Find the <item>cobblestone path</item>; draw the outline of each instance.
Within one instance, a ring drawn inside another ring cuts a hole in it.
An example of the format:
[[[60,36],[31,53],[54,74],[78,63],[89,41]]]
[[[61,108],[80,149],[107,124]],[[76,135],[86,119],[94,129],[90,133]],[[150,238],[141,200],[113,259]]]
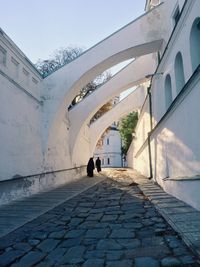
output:
[[[58,206],[4,237],[0,239],[0,266],[24,267],[35,266],[40,267],[59,266],[73,267],[71,266],[96,267],[148,267],[191,266],[195,267],[200,266],[196,258],[171,228],[157,212],[153,206],[134,183],[126,185],[110,179],[107,179],[75,197]]]

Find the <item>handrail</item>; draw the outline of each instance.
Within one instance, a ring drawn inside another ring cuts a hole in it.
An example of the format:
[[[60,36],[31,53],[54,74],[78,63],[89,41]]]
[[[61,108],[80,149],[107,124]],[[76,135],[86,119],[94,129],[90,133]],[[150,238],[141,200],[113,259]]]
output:
[[[13,177],[12,179],[1,180],[0,183],[9,182],[13,181],[14,180],[18,180],[27,178],[41,176],[53,173],[56,173],[68,171],[76,169],[80,169],[81,168],[86,167],[86,165],[81,165],[83,166],[76,167],[65,169],[56,170],[40,173],[30,175],[24,176]]]

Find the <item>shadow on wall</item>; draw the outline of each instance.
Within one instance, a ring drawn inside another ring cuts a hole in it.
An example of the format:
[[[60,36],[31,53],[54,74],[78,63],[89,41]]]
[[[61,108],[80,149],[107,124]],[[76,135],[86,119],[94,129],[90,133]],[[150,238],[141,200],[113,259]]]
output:
[[[166,128],[164,128],[159,136],[154,139],[154,177],[157,178],[161,177],[163,178],[183,176],[194,176],[200,173],[200,164],[199,155],[191,148],[185,144],[184,144],[182,140],[170,130]],[[159,162],[157,161],[159,157]]]

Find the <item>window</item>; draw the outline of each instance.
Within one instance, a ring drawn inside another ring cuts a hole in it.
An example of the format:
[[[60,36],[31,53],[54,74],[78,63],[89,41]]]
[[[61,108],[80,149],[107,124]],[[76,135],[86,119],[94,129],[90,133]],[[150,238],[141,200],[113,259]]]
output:
[[[102,165],[104,165],[104,157],[102,160]]]
[[[25,69],[23,67],[23,73],[25,77],[25,82],[27,86],[29,83],[29,72]]]
[[[107,164],[110,165],[110,160],[111,159],[107,158]]]
[[[175,59],[174,70],[175,68],[175,75],[176,85],[177,93],[179,93],[182,89],[184,87],[185,81],[183,65],[183,61],[182,57],[181,52],[178,52]]]
[[[12,57],[11,56],[11,61],[13,64],[13,69],[14,77],[17,78],[18,78],[19,67],[19,63]]]
[[[165,98],[166,110],[168,109],[172,102],[172,93],[171,78],[169,74],[166,76],[165,83]]]
[[[0,46],[0,65],[4,65],[5,67],[6,63],[6,56],[7,52],[4,48]]]
[[[107,138],[107,145],[109,145],[109,138]]]
[[[25,76],[29,76],[29,72],[25,69],[23,67],[23,72]]]
[[[197,68],[200,63],[200,29],[200,18],[196,18],[193,23],[190,34],[190,51],[191,57],[192,69],[193,71]]]
[[[33,76],[32,78],[32,82],[37,85],[38,83],[38,82]]]
[[[180,12],[179,7],[178,5],[174,13],[173,17],[174,25],[176,25],[177,24],[180,17]]]

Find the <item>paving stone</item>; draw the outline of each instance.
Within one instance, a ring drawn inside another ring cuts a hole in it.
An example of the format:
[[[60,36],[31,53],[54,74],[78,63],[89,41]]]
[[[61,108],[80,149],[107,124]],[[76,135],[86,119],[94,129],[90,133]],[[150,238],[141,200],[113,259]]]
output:
[[[37,231],[39,232],[35,232],[32,234],[32,238],[34,239],[38,239],[43,240],[47,238],[48,234],[47,232],[41,231],[43,232]]]
[[[155,222],[151,221],[148,219],[143,219],[142,222],[143,225],[146,226],[151,226],[155,224]]]
[[[41,260],[43,261],[35,265],[33,266],[35,267],[53,267],[57,265],[53,264],[56,262],[54,261],[50,261],[52,260],[44,259],[46,260]]]
[[[9,251],[8,251],[0,255],[0,266],[5,267],[3,266],[7,266],[13,262],[17,259],[24,255],[25,253],[24,251],[18,250],[11,250]]]
[[[132,231],[128,229],[114,229],[111,234],[110,237],[111,238],[133,238],[135,237],[135,233]]]
[[[152,229],[140,229],[137,233],[138,237],[141,238],[149,238],[153,236],[155,231]]]
[[[168,243],[172,241],[178,241],[179,239],[177,235],[166,235],[164,238]]]
[[[91,207],[77,207],[75,210],[75,212],[79,213],[83,213],[88,212],[91,210]]]
[[[135,229],[139,229],[143,227],[142,223],[138,222],[130,222],[128,223],[123,223],[123,227],[126,228],[131,229],[131,228]]]
[[[69,248],[66,254],[60,259],[59,263],[61,264],[65,264],[68,263],[66,264],[82,263],[84,262],[83,255],[86,249],[84,246],[77,246]]]
[[[122,246],[119,244],[113,239],[102,239],[98,242],[97,247],[97,249],[102,250],[118,250],[122,249]]]
[[[157,228],[165,228],[169,226],[165,223],[156,223],[154,226]]]
[[[94,221],[98,221],[102,218],[103,214],[104,213],[97,213],[95,214],[91,214],[87,217],[87,221],[91,221],[90,220]]]
[[[84,237],[89,238],[94,238],[98,239],[105,238],[107,237],[110,231],[109,229],[96,229],[92,230],[89,230],[86,232],[86,236]]]
[[[59,245],[59,247],[64,248],[68,248],[73,247],[79,245],[80,245],[80,244],[82,240],[82,238],[72,238],[74,239],[69,239],[62,241]]]
[[[46,255],[47,254],[39,252],[33,251],[30,252],[20,259],[17,263],[12,265],[12,267],[23,267],[32,266],[36,264],[42,260]]]
[[[68,226],[73,226],[73,227],[77,226],[83,222],[83,219],[81,218],[72,218],[69,223]]]
[[[32,248],[28,243],[24,243],[20,242],[21,243],[16,243],[13,247],[13,248],[27,252],[31,250]]]
[[[173,240],[169,242],[170,249],[171,248],[178,248],[181,244],[182,243],[178,240]]]
[[[85,233],[85,230],[71,230],[66,233],[65,238],[77,238],[81,236]]]
[[[95,228],[95,227],[97,223],[96,221],[86,221],[82,223],[78,226],[78,229],[91,229]]]
[[[163,218],[159,217],[153,217],[149,219],[152,221],[158,223],[163,223],[164,219],[163,221]]]
[[[93,214],[96,213],[102,213],[106,212],[107,208],[94,208],[89,212]]]
[[[195,262],[193,257],[190,255],[185,255],[180,257],[179,256],[180,261],[185,265],[187,264],[191,264]]]
[[[59,260],[66,252],[66,248],[56,248],[56,249],[52,251],[48,254],[47,259],[48,259],[54,262],[55,261],[59,261]]]
[[[163,236],[165,234],[166,230],[166,229],[161,228],[157,228],[156,230],[155,228],[155,235],[158,236]]]
[[[80,213],[76,215],[78,218],[84,218],[84,220],[87,216],[88,218],[88,213]]]
[[[28,242],[31,246],[35,246],[39,244],[41,241],[37,239],[32,239],[28,240]]]
[[[105,253],[107,252],[100,250],[92,250],[90,251],[86,251],[85,255],[84,253],[84,258],[89,259],[100,259],[105,258]]]
[[[107,226],[109,226],[109,228],[114,229],[121,229],[123,227],[122,224],[118,223],[111,223]]]
[[[165,244],[164,239],[163,237],[151,237],[149,238],[144,238],[141,240],[143,248],[144,247],[148,247],[146,246],[150,247],[149,246],[151,247],[156,246],[160,246],[161,244],[161,246]]]
[[[139,258],[135,258],[135,267],[159,267],[160,265],[159,261],[156,260],[150,257],[137,257]]]
[[[138,217],[139,217],[141,216],[133,212],[129,212],[131,213],[127,213],[119,216],[119,220],[122,221],[128,221],[133,218]]]
[[[184,247],[177,247],[179,248],[175,248],[173,249],[173,253],[176,257],[177,256],[187,255],[188,252],[186,248]]]
[[[9,247],[5,249],[5,252],[7,252],[14,249],[12,248],[14,247]],[[2,250],[2,255],[4,253]]]
[[[37,248],[43,251],[44,252],[49,252],[53,250],[58,244],[60,242],[59,240],[51,239],[47,239],[45,240],[38,245]]]
[[[63,238],[66,232],[67,231],[64,230],[60,231],[52,232],[49,236],[49,238],[54,238],[59,239]]]
[[[141,241],[138,239],[117,239],[116,241],[121,245],[126,248],[131,249],[131,248],[133,249],[139,247],[141,245]]]
[[[115,221],[117,220],[118,216],[119,215],[104,215],[101,220],[102,222]]]
[[[82,202],[78,204],[80,205],[78,206],[85,207],[90,207],[90,208],[94,206],[95,204],[95,202]]]
[[[98,259],[89,259],[81,266],[84,267],[104,267],[104,260]]]
[[[174,257],[167,257],[163,259],[162,258],[161,265],[163,267],[177,267],[182,265],[181,261],[178,259]]]
[[[122,249],[121,251],[115,250],[111,251],[113,250],[109,250],[106,254],[106,256],[107,260],[111,260],[110,261],[114,260],[118,260],[122,257],[123,253]]]
[[[109,263],[109,261],[106,263],[106,267],[132,267],[133,262],[130,260],[121,260],[119,261],[110,261]]]

